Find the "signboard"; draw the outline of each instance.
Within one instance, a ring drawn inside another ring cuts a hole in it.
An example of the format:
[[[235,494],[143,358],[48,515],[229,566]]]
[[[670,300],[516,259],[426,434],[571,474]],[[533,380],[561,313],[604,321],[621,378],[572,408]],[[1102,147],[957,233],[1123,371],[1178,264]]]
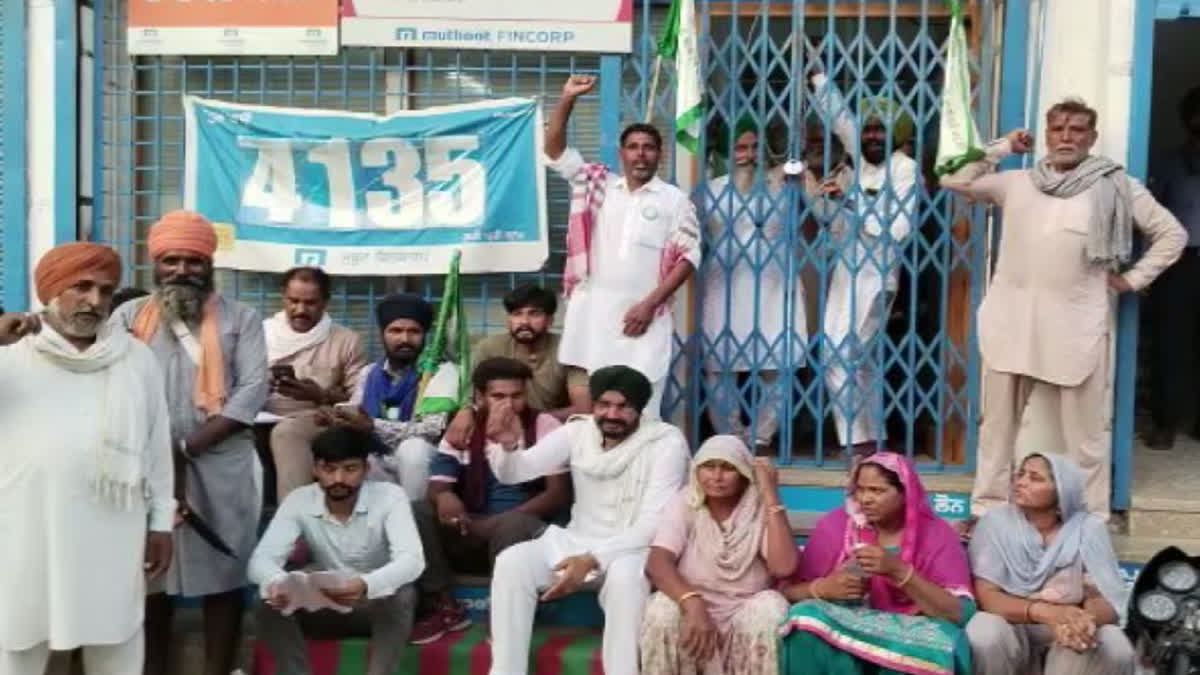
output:
[[[127,42],[131,55],[337,55],[338,0],[128,0]]]
[[[574,0],[567,2],[549,2],[545,0],[460,0],[432,2],[428,0],[343,0],[342,44],[349,45],[513,50],[628,53],[632,50],[632,0]]]
[[[541,166],[541,108],[531,99],[512,98],[379,116],[338,111],[233,104],[187,96],[185,100],[185,207],[207,216],[217,228],[219,244],[215,264],[226,268],[279,272],[298,265],[317,265],[334,274],[376,275],[445,274],[454,249],[462,250],[461,272],[470,273],[536,271],[548,257],[545,172]]]

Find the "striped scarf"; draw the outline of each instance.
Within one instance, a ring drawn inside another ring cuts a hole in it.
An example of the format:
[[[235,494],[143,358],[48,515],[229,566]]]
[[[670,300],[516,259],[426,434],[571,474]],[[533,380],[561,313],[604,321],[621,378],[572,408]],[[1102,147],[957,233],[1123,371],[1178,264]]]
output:
[[[571,192],[566,242],[567,248],[563,274],[563,287],[564,297],[569,298],[576,287],[587,280],[590,272],[590,256],[593,229],[598,220],[605,199],[608,174],[608,169],[603,163],[584,164],[569,181]],[[672,234],[663,249],[659,264],[658,277],[659,284],[664,281],[677,264],[686,258],[688,247]],[[669,303],[665,302],[656,309],[656,314],[660,315],[666,312]]]

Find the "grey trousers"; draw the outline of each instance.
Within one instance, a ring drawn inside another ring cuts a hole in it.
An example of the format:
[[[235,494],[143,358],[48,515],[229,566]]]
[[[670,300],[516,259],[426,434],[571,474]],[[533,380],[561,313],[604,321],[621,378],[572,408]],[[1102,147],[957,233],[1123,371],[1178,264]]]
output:
[[[414,586],[410,584],[403,587],[391,596],[368,601],[354,610],[367,614],[371,629],[370,654],[367,675],[390,675],[395,672],[409,639],[413,625],[417,596]],[[257,610],[257,629],[260,637],[275,658],[277,675],[310,675],[311,671],[307,658],[305,639],[301,628],[294,615],[287,617],[262,602]]]
[[[1118,627],[1111,625],[1102,626],[1097,633],[1099,647],[1083,653],[1054,645],[1052,629],[1044,625],[1010,624],[998,615],[979,611],[968,624],[966,630],[971,649],[975,675],[1115,675],[1132,675],[1135,671],[1135,652],[1127,637]]]

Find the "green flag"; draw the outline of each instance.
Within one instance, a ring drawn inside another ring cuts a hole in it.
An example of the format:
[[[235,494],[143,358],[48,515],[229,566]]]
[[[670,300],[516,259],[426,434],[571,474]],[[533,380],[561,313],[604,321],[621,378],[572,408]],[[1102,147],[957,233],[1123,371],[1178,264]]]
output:
[[[969,57],[965,31],[962,20],[962,9],[959,0],[950,0],[952,14],[949,34],[941,104],[939,140],[935,171],[938,176],[953,173],[966,164],[984,158],[979,133],[972,115]]]
[[[418,361],[418,369],[421,374],[420,393],[414,414],[451,413],[461,408],[470,394],[470,349],[466,318],[462,304],[459,271],[461,252],[456,250],[453,255],[436,318]],[[441,381],[437,376],[440,367],[448,356],[458,369],[456,382]],[[451,336],[451,320],[453,320],[453,351],[447,354]]]
[[[694,154],[697,148],[703,114],[701,104],[700,67],[695,20],[694,0],[673,0],[657,46],[657,55],[662,61],[671,60],[675,61],[676,79],[676,113],[674,134],[678,143]]]

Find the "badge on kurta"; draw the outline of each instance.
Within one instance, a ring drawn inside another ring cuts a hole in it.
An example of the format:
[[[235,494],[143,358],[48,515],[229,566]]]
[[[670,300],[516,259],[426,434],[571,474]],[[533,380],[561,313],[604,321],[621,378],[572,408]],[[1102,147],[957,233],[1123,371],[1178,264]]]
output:
[[[649,205],[642,208],[642,216],[647,220],[654,220],[658,218],[659,213],[656,207],[652,205]]]

